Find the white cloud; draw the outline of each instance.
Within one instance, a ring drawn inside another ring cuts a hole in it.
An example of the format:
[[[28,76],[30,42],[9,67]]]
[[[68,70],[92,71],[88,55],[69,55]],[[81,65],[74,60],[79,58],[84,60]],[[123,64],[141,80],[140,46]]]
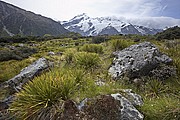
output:
[[[149,0],[100,0],[51,0],[5,0],[7,1],[23,8],[52,18],[56,18],[61,20],[65,19],[69,19],[78,14],[85,13],[87,13],[92,16],[100,16],[111,15],[126,16],[130,17],[137,16],[151,16],[155,13],[161,9],[159,2],[162,0],[153,0],[155,1]]]
[[[169,17],[143,17],[141,18],[125,18],[124,20],[133,24],[147,27],[151,28],[162,29],[167,28],[165,27],[180,26],[180,19],[176,19]]]
[[[162,16],[158,16],[160,12],[164,11],[168,6],[165,2],[167,0],[4,0],[20,7],[24,8],[24,9],[32,11],[38,14],[41,14],[45,16],[50,17],[57,20],[68,20],[72,18],[76,15],[83,13],[87,13],[90,17],[113,16],[117,16],[118,17],[122,16],[127,18],[133,22],[131,18],[138,19],[143,22],[144,17],[150,21],[149,17],[161,17],[162,20]],[[175,23],[173,21],[168,18],[169,22]],[[154,18],[150,20],[154,20],[156,18]],[[179,0],[175,0],[173,1],[177,1]],[[164,17],[163,20],[164,22]]]

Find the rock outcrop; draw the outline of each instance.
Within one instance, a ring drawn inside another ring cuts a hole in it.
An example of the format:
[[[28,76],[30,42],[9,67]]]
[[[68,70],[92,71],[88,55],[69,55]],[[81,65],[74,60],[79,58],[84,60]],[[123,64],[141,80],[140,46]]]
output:
[[[137,110],[129,100],[121,95],[122,94],[116,93],[118,94],[111,94],[112,97],[116,100],[120,101],[121,104],[120,111],[121,116],[119,120],[125,120],[123,119],[127,120],[125,119],[130,120],[143,120],[144,116]],[[136,101],[132,101],[135,103],[136,103]]]
[[[135,93],[130,95],[131,97],[126,96],[128,97],[123,96],[125,95],[124,93],[127,93],[127,96],[130,92],[131,94],[131,90],[127,89],[123,90],[121,90],[125,92],[122,94],[116,93],[118,94],[103,95],[92,98],[87,98],[83,100],[80,104],[78,104],[72,100],[68,100],[64,102],[63,107],[63,112],[60,114],[54,116],[59,116],[59,119],[68,120],[143,120],[144,117],[134,106],[143,105],[143,103],[141,97]],[[132,95],[136,99],[135,101],[131,99]],[[136,105],[132,104],[134,103],[138,103]],[[136,101],[139,100],[138,102]]]
[[[36,75],[40,74],[40,72],[41,72],[49,67],[49,63],[45,58],[41,58],[39,59],[27,67],[22,70],[21,71],[20,73],[11,79],[1,84],[0,85],[0,89],[8,88],[9,95],[7,96],[6,97],[3,101],[0,101],[0,106],[1,104],[0,111],[4,109],[7,109],[8,108],[10,103],[14,100],[14,96],[13,94],[17,92],[19,92],[24,84],[33,79]]]
[[[122,50],[123,51],[118,51],[114,52],[115,57],[113,61],[113,63],[109,69],[109,73],[113,76],[111,77],[117,78],[123,76],[125,76],[129,78],[138,78],[142,76],[146,76],[149,75],[150,72],[155,69],[161,65],[167,65],[171,63],[172,63],[172,59],[166,55],[161,53],[157,47],[151,43],[149,42],[144,42],[142,43],[133,45],[129,47]]]
[[[42,71],[48,68],[49,67],[49,63],[48,63],[47,59],[43,58],[41,58],[39,59],[27,67],[21,70],[21,72],[17,75],[11,79],[5,82],[0,85],[0,88],[5,87],[9,87],[15,89],[13,90],[18,91],[22,88],[22,84],[23,85],[33,78],[33,77],[37,75]]]

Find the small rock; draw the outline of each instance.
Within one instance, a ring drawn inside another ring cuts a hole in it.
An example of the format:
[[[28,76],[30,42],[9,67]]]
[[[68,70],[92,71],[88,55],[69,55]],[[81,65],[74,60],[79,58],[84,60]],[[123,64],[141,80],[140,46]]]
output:
[[[19,47],[24,47],[24,44],[20,43],[22,44],[18,44]]]
[[[51,51],[47,53],[49,54],[47,55],[51,56],[55,55],[55,53]]]
[[[99,80],[94,83],[98,86],[104,86],[105,84],[105,82],[101,80]]]

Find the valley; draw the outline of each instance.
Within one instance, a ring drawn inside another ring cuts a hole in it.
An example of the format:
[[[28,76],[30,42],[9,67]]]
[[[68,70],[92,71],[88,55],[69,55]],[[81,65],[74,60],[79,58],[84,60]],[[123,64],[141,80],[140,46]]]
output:
[[[173,18],[160,16],[158,17],[147,16],[131,19],[126,19],[123,17],[90,17],[84,13],[78,15],[67,21],[57,21],[45,16],[31,12],[0,0],[0,120],[126,120],[156,120],[160,119],[165,120],[180,120],[180,30],[180,20]],[[47,12],[56,9],[55,16],[65,15],[65,18],[74,12],[69,3],[66,7],[62,6],[61,0],[55,2],[52,0],[50,3],[46,1],[41,2],[37,1],[32,4],[33,8],[37,7]],[[142,7],[137,7],[139,11],[133,12],[136,7],[127,9],[137,16],[138,12],[143,13],[150,12],[150,8],[156,3],[151,4],[146,4]],[[80,2],[77,0],[73,7],[74,10],[79,4],[87,4],[91,7],[91,1]],[[20,5],[31,6],[32,2],[25,1]],[[169,6],[165,6],[159,11],[168,10]],[[103,7],[106,3],[113,4],[107,1],[105,2],[100,2]],[[64,5],[70,2],[62,1]],[[132,5],[130,1],[124,3]],[[133,6],[138,2],[134,1]],[[143,2],[139,0],[138,4]],[[63,12],[64,8],[67,11]],[[111,8],[116,8],[116,4],[115,6]]]

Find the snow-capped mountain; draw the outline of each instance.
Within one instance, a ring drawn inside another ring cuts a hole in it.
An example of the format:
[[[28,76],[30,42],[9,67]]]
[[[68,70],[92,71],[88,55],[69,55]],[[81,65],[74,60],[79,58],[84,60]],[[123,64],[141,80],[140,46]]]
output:
[[[161,31],[160,29],[156,29],[144,27],[142,26],[134,25],[130,23],[123,21],[115,17],[102,17],[92,18],[88,16],[84,13],[83,14],[75,16],[74,18],[68,21],[64,21],[60,23],[64,26],[64,27],[70,31],[75,32],[77,32],[84,36],[93,36],[105,34],[110,34],[108,35],[117,34],[155,34],[160,31]]]

